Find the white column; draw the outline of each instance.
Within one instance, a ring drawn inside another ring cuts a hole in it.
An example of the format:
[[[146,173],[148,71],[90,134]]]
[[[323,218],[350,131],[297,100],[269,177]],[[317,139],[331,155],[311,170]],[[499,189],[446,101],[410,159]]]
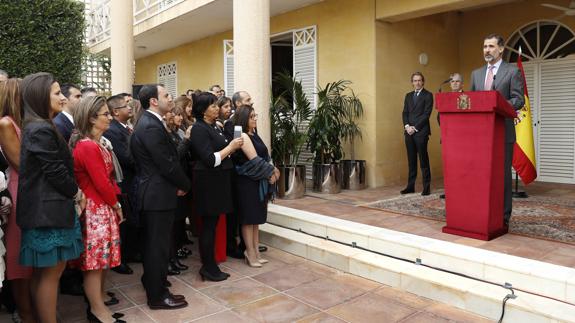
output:
[[[115,0],[109,2],[111,7],[110,9],[111,21],[111,86],[112,94],[116,94],[124,92],[131,93],[134,76],[133,74],[134,54],[133,19],[133,0],[123,0],[119,1]]]
[[[270,0],[233,0],[233,30],[234,52],[234,78],[236,91],[246,91],[251,95],[258,118],[258,134],[270,150],[270,124],[269,111],[271,84],[270,76],[271,72],[270,22]]]

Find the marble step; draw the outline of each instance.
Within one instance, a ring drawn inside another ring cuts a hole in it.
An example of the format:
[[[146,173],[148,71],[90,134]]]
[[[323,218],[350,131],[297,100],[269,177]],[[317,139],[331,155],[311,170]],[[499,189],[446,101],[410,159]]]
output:
[[[424,265],[438,267],[500,284],[509,283],[515,288],[573,303],[575,296],[575,273],[574,269],[419,236],[362,224],[271,204],[268,211],[268,224],[262,227],[262,241],[281,249],[356,275],[368,278],[458,307],[492,319],[498,319],[501,309],[501,301],[508,291],[500,287],[456,275],[445,273],[360,249],[363,248],[395,257],[406,259],[413,262],[419,258]],[[518,299],[508,301],[508,308],[515,308],[505,316],[530,319],[508,322],[529,322],[536,317],[545,321],[575,321],[575,306],[517,290]],[[361,248],[355,248],[330,241],[326,238]]]

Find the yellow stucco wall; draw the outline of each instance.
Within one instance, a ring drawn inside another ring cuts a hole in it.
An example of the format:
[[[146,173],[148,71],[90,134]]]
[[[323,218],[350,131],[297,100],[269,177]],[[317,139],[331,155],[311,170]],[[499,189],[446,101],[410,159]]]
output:
[[[381,174],[379,185],[402,183],[407,179],[407,158],[403,134],[402,113],[405,94],[413,89],[410,82],[410,75],[417,70],[425,75],[425,88],[435,94],[441,83],[453,72],[457,71],[459,65],[458,44],[454,39],[458,39],[459,35],[458,31],[459,15],[455,13],[446,13],[394,23],[378,22],[377,27],[377,62],[376,66],[377,74],[377,115],[376,128],[377,140],[376,173]],[[430,159],[432,178],[442,177],[441,153],[439,142],[439,136],[440,132],[436,121],[436,111],[434,110],[430,120],[432,133],[428,148]],[[429,60],[428,64],[424,66],[419,63],[419,53],[427,53]],[[421,182],[420,176],[417,183]],[[448,86],[443,87],[447,90]]]
[[[368,182],[369,186],[380,185],[380,174],[376,174],[372,170],[376,162],[374,152],[377,148],[375,122],[376,118],[375,99],[375,39],[374,0],[355,0],[353,6],[349,6],[349,2],[345,0],[330,0],[272,17],[270,25],[272,35],[312,25],[317,25],[317,55],[318,83],[323,84],[341,79],[347,79],[353,82],[352,87],[364,104],[365,115],[360,124],[363,130],[363,141],[356,144],[356,158],[368,160]],[[213,84],[223,85],[223,39],[232,39],[232,31],[223,33],[137,60],[135,84],[156,82],[156,66],[175,60],[178,64],[178,91],[182,92],[189,87],[204,89]]]
[[[423,1],[419,0],[403,0],[399,1],[395,0],[376,0],[376,18],[385,21],[391,22],[417,18],[434,14],[474,7],[499,3],[503,0],[427,0]]]
[[[223,86],[223,39],[232,39],[232,31],[218,34],[209,37],[149,56],[136,60],[135,84],[141,84],[157,82],[157,65],[164,64],[173,61],[177,61],[178,71],[178,92],[183,94],[188,88],[197,89],[208,89],[209,86],[216,84]]]

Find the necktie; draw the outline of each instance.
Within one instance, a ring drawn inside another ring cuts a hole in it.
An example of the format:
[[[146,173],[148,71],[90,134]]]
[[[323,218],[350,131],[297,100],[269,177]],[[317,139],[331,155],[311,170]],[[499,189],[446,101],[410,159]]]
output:
[[[488,69],[489,69],[486,80],[485,81],[485,85],[484,90],[491,90],[492,88],[494,77],[493,70],[495,66],[489,66]]]
[[[420,91],[416,91],[415,90],[413,100],[415,104],[417,102],[418,96]]]

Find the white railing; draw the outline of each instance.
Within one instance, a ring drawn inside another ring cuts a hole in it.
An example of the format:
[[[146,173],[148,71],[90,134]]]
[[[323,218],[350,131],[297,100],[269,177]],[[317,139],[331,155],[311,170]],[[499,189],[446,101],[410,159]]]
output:
[[[87,28],[86,35],[86,42],[88,46],[92,46],[109,38],[111,30],[110,7],[110,0],[104,1],[93,0],[91,1],[85,1],[87,9],[86,14],[86,24]]]
[[[87,33],[86,38],[88,46],[93,46],[109,38],[111,30],[110,13],[111,0],[85,0],[87,9],[86,13]],[[186,0],[133,0],[134,25],[135,25],[152,17]],[[118,1],[126,1],[124,0],[115,0]]]

